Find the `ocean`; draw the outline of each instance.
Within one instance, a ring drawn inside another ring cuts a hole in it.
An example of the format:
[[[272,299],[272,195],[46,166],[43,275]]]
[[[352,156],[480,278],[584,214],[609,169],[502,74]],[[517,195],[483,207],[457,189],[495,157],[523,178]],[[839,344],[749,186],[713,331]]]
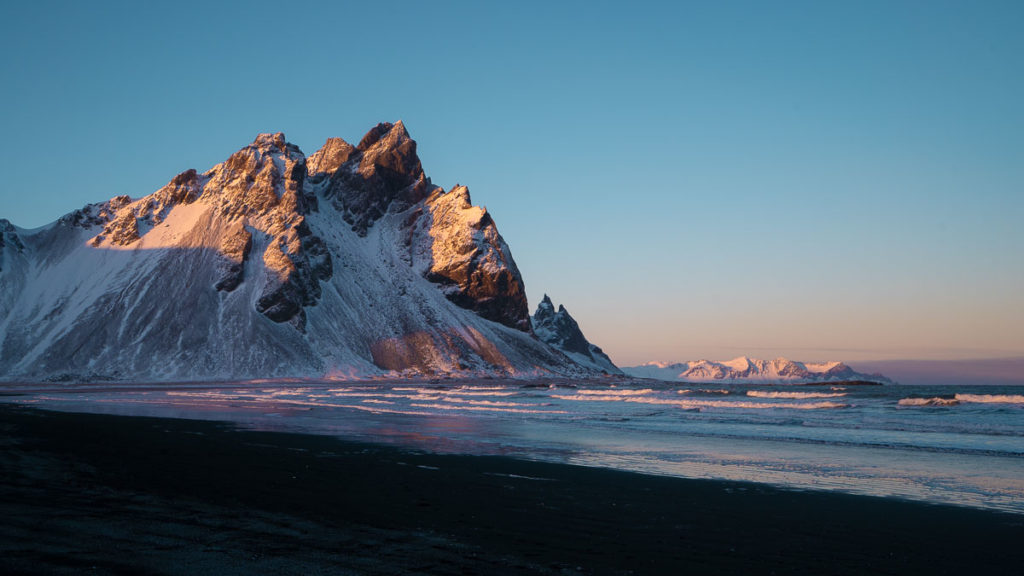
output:
[[[956,505],[1024,514],[1024,386],[903,386],[720,384],[687,384],[626,380],[592,381],[448,380],[436,382],[383,381],[275,382],[175,385],[6,386],[3,401],[55,410],[222,420],[250,429],[322,434],[393,445],[424,452],[497,455],[673,476],[759,482],[794,490],[825,490]]]

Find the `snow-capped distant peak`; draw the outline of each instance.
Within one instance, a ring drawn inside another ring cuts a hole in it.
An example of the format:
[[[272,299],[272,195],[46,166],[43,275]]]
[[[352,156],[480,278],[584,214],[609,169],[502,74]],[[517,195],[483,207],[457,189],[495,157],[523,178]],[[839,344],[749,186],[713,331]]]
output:
[[[731,360],[719,362],[722,365],[728,367],[736,371],[744,371],[749,370],[751,363],[750,359],[744,355]]]
[[[883,383],[890,381],[883,376],[876,374],[864,374],[856,372],[842,362],[835,361],[814,363],[796,362],[782,357],[771,360],[760,360],[742,356],[731,360],[723,361],[703,360],[671,363],[665,362],[650,362],[637,366],[622,368],[625,373],[633,376],[671,381],[694,382],[751,382],[774,383],[803,383],[827,381],[848,381],[859,380]]]

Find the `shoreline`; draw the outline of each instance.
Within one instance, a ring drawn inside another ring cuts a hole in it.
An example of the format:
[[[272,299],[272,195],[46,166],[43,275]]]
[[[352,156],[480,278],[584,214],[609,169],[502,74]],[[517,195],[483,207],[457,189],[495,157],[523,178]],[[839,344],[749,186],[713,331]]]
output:
[[[711,573],[946,574],[1012,574],[1024,563],[1024,515],[830,492],[794,491],[754,483],[685,479],[502,457],[431,454],[325,436],[239,430],[222,422],[61,412],[0,404],[0,564],[3,573],[175,573],[508,574],[528,573],[639,574]]]

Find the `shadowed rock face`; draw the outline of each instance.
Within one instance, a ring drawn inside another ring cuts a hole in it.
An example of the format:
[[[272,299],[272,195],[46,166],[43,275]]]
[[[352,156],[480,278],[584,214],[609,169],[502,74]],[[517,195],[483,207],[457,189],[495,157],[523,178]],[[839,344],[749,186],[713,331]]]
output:
[[[220,253],[223,257],[223,261],[219,263],[220,276],[215,285],[216,290],[230,292],[240,285],[244,276],[244,263],[248,259],[252,246],[252,234],[247,230],[241,221],[235,221],[222,237],[220,245]]]
[[[366,236],[368,228],[388,212],[402,212],[423,199],[434,188],[424,174],[416,150],[416,142],[410,138],[402,122],[394,124],[382,123],[370,130],[355,149],[340,139],[330,139],[323,149],[315,154],[317,172],[311,175],[318,180],[327,179],[325,195],[342,214],[345,220],[359,236]]]
[[[545,294],[532,319],[532,326],[537,337],[546,343],[570,355],[579,361],[592,364],[594,367],[609,373],[621,374],[621,372],[601,349],[587,340],[575,320],[561,304],[556,311],[550,298]]]
[[[4,270],[5,247],[9,246],[20,253],[24,250],[24,246],[18,236],[15,228],[7,219],[0,219],[0,271]]]
[[[583,354],[590,356],[590,345],[576,322],[561,304],[556,313],[553,304],[549,297],[545,294],[534,315],[533,322],[538,332],[544,333],[547,342],[563,350]]]
[[[594,374],[532,336],[522,276],[487,210],[472,205],[465,186],[446,192],[425,177],[415,146],[402,122],[377,124],[356,146],[334,137],[308,159],[280,133],[259,134],[254,141],[204,173],[186,169],[154,193],[136,200],[124,195],[68,213],[57,224],[27,234],[0,220],[0,375],[143,376],[158,379],[192,379],[338,373],[377,374],[388,371],[434,374],[466,370],[503,375],[525,373]]]
[[[9,244],[19,251],[25,249],[19,238],[15,227],[6,219],[0,219],[0,248],[2,248]]]

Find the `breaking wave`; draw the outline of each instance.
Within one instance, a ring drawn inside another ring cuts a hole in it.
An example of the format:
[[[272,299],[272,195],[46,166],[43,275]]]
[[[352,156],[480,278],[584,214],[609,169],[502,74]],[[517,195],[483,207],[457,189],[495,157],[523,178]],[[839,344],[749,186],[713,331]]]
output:
[[[611,389],[607,390],[579,390],[578,395],[585,395],[607,397],[622,397],[645,396],[653,393],[653,389],[625,390],[620,390]]]
[[[939,407],[960,405],[960,401],[954,398],[933,397],[931,398],[903,398],[898,401],[898,405],[903,406],[935,406]]]
[[[567,412],[559,410],[540,410],[513,408],[487,406],[465,405],[460,405],[433,403],[428,404],[412,403],[411,407],[441,410],[448,411],[471,411],[500,412],[522,414],[566,414]]]
[[[829,393],[823,392],[809,392],[787,391],[762,391],[752,390],[745,392],[747,396],[762,398],[797,399],[810,399],[833,398],[846,396],[846,393],[840,392],[833,392]]]
[[[729,408],[750,409],[791,409],[802,410],[848,408],[849,404],[828,401],[775,403],[748,401],[720,400],[688,398],[672,399],[645,397],[640,397],[633,395],[621,395],[615,396],[596,393],[588,394],[560,395],[551,395],[555,399],[571,401],[612,402],[627,402],[643,404],[675,406],[682,409]]]
[[[931,406],[944,407],[970,403],[993,404],[1013,404],[1017,405],[1024,404],[1024,395],[1000,395],[978,394],[968,394],[956,394],[952,397],[910,398],[899,399],[898,404],[902,406]]]
[[[1024,404],[1024,395],[1000,395],[978,394],[956,394],[955,399],[965,403],[988,403],[1011,404]]]

